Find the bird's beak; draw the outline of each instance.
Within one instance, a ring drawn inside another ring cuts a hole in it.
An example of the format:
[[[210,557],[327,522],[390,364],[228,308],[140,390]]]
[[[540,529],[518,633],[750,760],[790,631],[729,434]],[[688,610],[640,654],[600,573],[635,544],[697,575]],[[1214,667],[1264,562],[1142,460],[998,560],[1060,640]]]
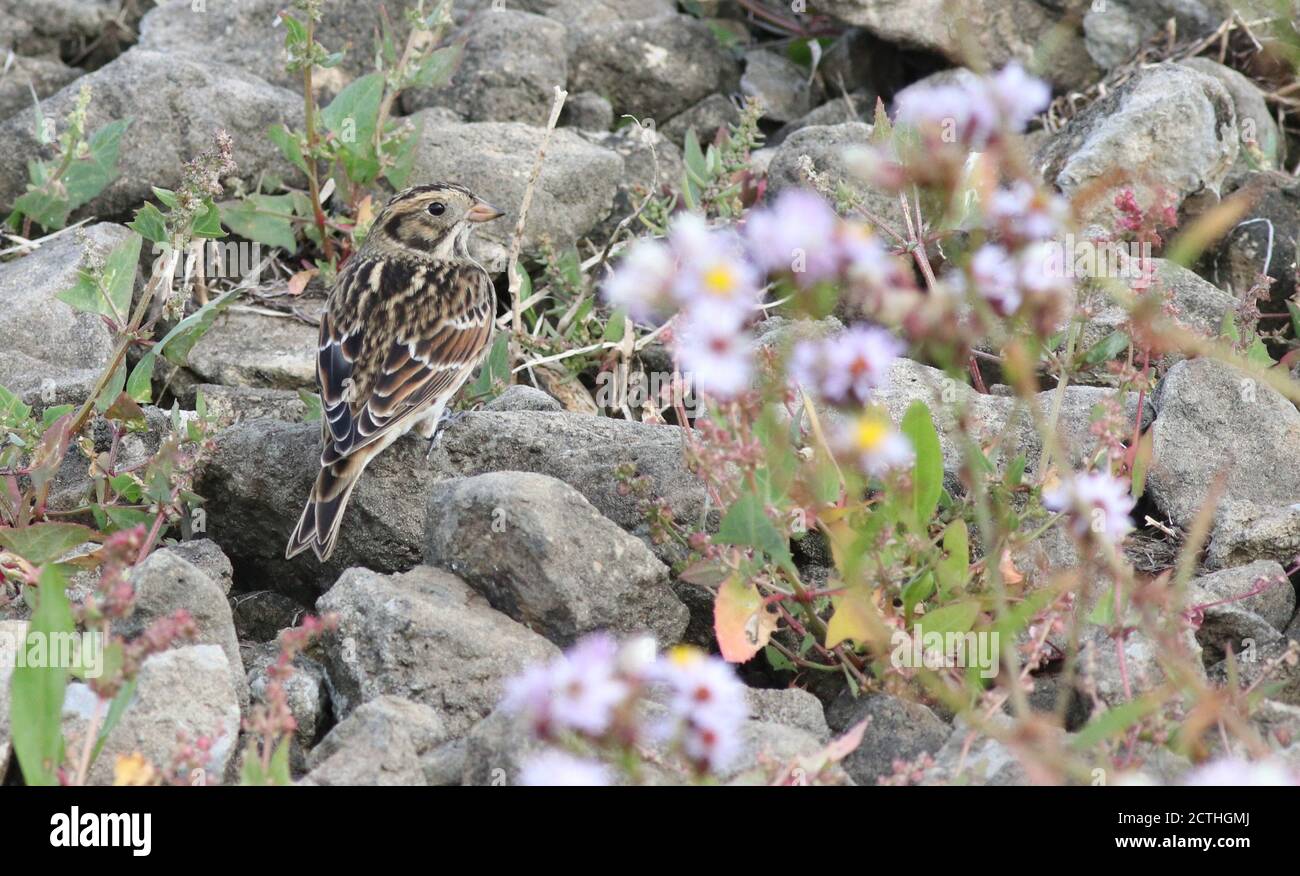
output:
[[[479,223],[494,220],[505,215],[502,211],[483,201],[478,201],[468,212],[467,217],[469,221]]]

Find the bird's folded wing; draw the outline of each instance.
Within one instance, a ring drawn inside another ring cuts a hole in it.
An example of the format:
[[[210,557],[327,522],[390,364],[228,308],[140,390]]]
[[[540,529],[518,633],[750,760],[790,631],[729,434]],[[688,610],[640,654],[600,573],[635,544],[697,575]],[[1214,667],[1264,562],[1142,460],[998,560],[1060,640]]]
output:
[[[352,335],[337,335],[332,323],[323,320],[318,372],[321,380],[323,411],[329,429],[321,464],[329,464],[374,443],[409,416],[422,411],[436,398],[453,392],[482,356],[492,332],[492,295],[471,295],[464,287],[445,290],[437,318],[423,324],[401,325],[375,374],[353,375],[361,345]],[[455,277],[459,283],[487,283],[487,277],[476,271]],[[353,398],[349,388],[364,387],[365,398]]]

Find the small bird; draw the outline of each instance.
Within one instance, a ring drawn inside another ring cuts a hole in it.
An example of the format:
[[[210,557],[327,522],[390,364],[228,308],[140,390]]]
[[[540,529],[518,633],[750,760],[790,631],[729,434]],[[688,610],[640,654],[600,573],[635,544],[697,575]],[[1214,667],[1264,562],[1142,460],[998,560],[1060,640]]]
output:
[[[476,225],[505,215],[463,187],[446,182],[410,187],[393,196],[375,220],[361,247],[340,271],[321,320],[317,372],[323,411],[321,468],[303,512],[285,550],[288,559],[309,548],[323,561],[334,551],[342,517],[352,491],[368,463],[411,428],[432,441],[448,406],[489,348],[494,325],[495,295],[489,274],[468,254],[468,238]]]

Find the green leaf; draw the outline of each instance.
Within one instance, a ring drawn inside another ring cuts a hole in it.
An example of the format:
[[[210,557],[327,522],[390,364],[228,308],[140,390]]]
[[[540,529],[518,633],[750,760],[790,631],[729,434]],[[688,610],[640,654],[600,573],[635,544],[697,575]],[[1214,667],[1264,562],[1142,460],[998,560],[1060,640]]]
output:
[[[1264,368],[1272,367],[1275,363],[1263,341],[1257,337],[1247,349],[1246,358],[1249,363]]]
[[[74,547],[95,539],[95,531],[80,524],[56,522],[43,522],[20,528],[0,528],[0,544],[8,550],[22,557],[34,566],[40,566],[58,559]]]
[[[304,422],[310,422],[319,421],[323,415],[323,411],[321,398],[319,394],[310,392],[303,388],[299,388],[298,393],[299,397],[307,408],[303,418]]]
[[[913,511],[918,529],[925,529],[933,516],[943,489],[943,461],[939,439],[928,407],[922,400],[913,401],[903,416],[900,429],[910,440],[915,456],[915,464],[913,474]]]
[[[300,170],[306,173],[308,169],[298,137],[281,124],[277,124],[269,127],[266,131],[267,138],[279,148],[284,157]]]
[[[418,146],[421,140],[425,119],[421,115],[415,123],[415,127],[396,147],[393,158],[393,164],[386,170],[384,175],[393,186],[398,189],[405,188],[413,169]]]
[[[191,232],[195,237],[214,238],[226,237],[226,233],[221,225],[220,211],[216,204],[209,199],[205,199],[203,212],[196,214],[192,223]]]
[[[696,185],[702,188],[706,187],[711,177],[708,160],[704,154],[694,128],[689,128],[686,134],[684,142],[684,159],[688,178]]]
[[[298,245],[295,237],[293,223],[284,216],[292,215],[293,199],[288,195],[277,196],[254,194],[241,201],[224,203],[220,207],[221,221],[230,231],[249,240],[281,249],[291,253],[297,251]]]
[[[109,254],[98,278],[88,271],[81,271],[78,282],[71,288],[59,293],[56,297],[78,310],[99,314],[124,321],[128,318],[143,239],[139,234],[133,232]]]
[[[355,154],[363,154],[365,150],[373,145],[379,110],[384,91],[384,74],[377,72],[357,78],[342,90],[321,112],[321,119],[326,128],[343,148]]]
[[[113,729],[117,726],[131,701],[134,696],[138,681],[138,677],[129,680],[123,685],[111,703],[97,738],[90,761],[92,765],[97,760]],[[108,647],[121,650],[121,644],[115,644]]]
[[[752,493],[744,493],[727,511],[713,540],[718,543],[750,547],[768,556],[775,562],[793,572],[794,567],[787,540],[765,513],[761,500]]]
[[[943,548],[947,556],[936,565],[936,574],[940,586],[945,594],[963,589],[968,579],[969,567],[969,535],[967,526],[964,520],[958,519],[948,525],[944,533]]]
[[[964,633],[970,631],[979,615],[980,605],[978,600],[970,599],[943,606],[927,613],[916,621],[917,625],[921,626],[926,634],[935,633],[943,635],[950,633]]]
[[[1160,707],[1161,703],[1157,697],[1140,697],[1106,710],[1089,721],[1071,740],[1070,745],[1075,751],[1086,751],[1101,742],[1121,735],[1140,720]]]
[[[1082,358],[1086,365],[1097,365],[1111,360],[1122,353],[1128,348],[1130,340],[1127,334],[1119,330],[1114,330],[1087,350]]]
[[[442,87],[449,81],[461,64],[464,51],[464,43],[457,43],[439,49],[433,52],[422,62],[413,75],[411,82],[412,87],[433,89]]]
[[[166,218],[158,208],[151,203],[146,203],[141,209],[137,211],[134,220],[127,225],[145,239],[158,244],[165,244],[168,240],[168,235],[166,227]]]
[[[115,177],[120,148],[121,137],[131,124],[131,119],[127,118],[110,123],[101,128],[90,138],[87,157],[73,161],[61,180],[67,192],[70,208],[74,210],[88,202],[102,192]]]
[[[24,665],[13,669],[11,681],[10,728],[13,750],[21,768],[25,783],[30,786],[52,786],[58,784],[58,771],[64,759],[64,743],[61,724],[62,712],[68,680],[67,667]],[[73,616],[66,592],[66,581],[62,569],[56,565],[46,565],[41,572],[36,593],[36,607],[28,627],[28,634],[43,638],[47,645],[75,632]]]

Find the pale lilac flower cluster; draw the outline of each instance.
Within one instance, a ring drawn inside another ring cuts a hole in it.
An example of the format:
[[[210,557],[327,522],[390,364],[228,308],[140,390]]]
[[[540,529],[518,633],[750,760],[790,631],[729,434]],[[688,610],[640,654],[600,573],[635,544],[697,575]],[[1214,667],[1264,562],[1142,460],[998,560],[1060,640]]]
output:
[[[970,276],[974,291],[1000,316],[1009,316],[1017,312],[1026,301],[1032,301],[1050,311],[1059,312],[1070,293],[1071,286],[1064,263],[1065,254],[1062,247],[1052,242],[1038,242],[1012,252],[999,243],[986,243],[972,254],[969,266]],[[957,288],[962,282],[954,276]]]
[[[554,742],[575,736],[598,748],[622,750],[639,742],[656,741],[674,746],[698,772],[714,772],[730,765],[741,746],[741,727],[748,716],[743,685],[727,662],[683,646],[657,658],[650,638],[631,639],[621,645],[605,633],[587,636],[551,663],[530,668],[507,683],[502,708],[525,719],[536,738]],[[529,763],[520,779],[526,784],[608,784],[608,773],[592,761],[549,755]],[[641,701],[661,689],[666,709],[662,717],[647,723]]]
[[[822,340],[800,342],[794,347],[790,368],[793,380],[803,386],[813,388],[825,401],[840,405],[863,405],[870,401],[874,391],[887,385],[891,366],[905,350],[905,344],[880,327],[857,324],[842,332]]]
[[[1044,110],[1050,102],[1051,92],[1046,83],[1027,74],[1019,64],[1013,62],[992,77],[968,77],[949,84],[905,90],[899,97],[896,122],[915,128],[933,145],[949,143],[977,151],[983,150],[1005,132],[1021,133],[1031,119]]]
[[[1069,479],[1043,491],[1043,504],[1048,510],[1066,513],[1071,531],[1080,538],[1094,538],[1118,546],[1133,528],[1130,515],[1135,505],[1127,480],[1114,477],[1104,472],[1077,473]]]
[[[803,290],[824,282],[841,281],[877,295],[916,286],[909,267],[860,223],[842,220],[822,197],[811,191],[795,188],[782,193],[770,206],[749,212],[741,235],[733,230],[710,228],[698,214],[681,214],[671,223],[666,241],[642,240],[635,243],[603,287],[606,300],[615,307],[623,307],[637,321],[655,321],[679,312],[674,329],[674,350],[679,363],[698,389],[717,398],[732,398],[752,384],[755,345],[747,330],[761,308],[763,285],[768,276],[787,278]]]
[[[741,748],[741,729],[749,714],[743,686],[730,665],[691,646],[678,646],[655,664],[652,677],[666,688],[668,715],[655,730],[661,739],[675,741],[686,758],[701,772],[718,772],[733,763]]]
[[[1064,231],[1069,217],[1069,204],[1064,198],[1024,180],[1017,180],[1008,186],[995,190],[990,197],[986,213],[989,223],[1002,241],[1011,246],[1055,239]]]
[[[519,785],[535,787],[579,786],[608,786],[613,783],[609,769],[601,763],[572,755],[562,751],[551,749],[529,759],[520,770]]]
[[[1293,786],[1300,785],[1300,774],[1280,760],[1270,759],[1252,762],[1238,757],[1223,757],[1198,766],[1184,777],[1182,784],[1189,786]]]

